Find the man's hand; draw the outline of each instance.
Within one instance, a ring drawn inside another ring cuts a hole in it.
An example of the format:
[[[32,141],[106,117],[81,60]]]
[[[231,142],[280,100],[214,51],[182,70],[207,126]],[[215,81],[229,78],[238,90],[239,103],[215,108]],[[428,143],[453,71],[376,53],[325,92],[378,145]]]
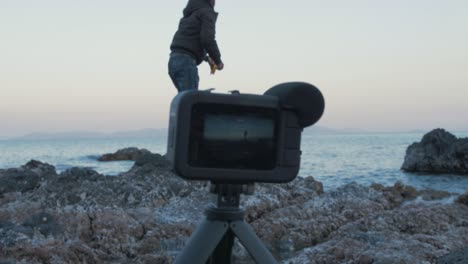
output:
[[[210,73],[213,74],[214,74],[217,68],[217,67],[214,61],[211,57],[208,56],[207,59],[207,61],[210,67]]]
[[[216,64],[212,58],[208,56],[207,59],[207,61],[209,65],[211,70],[211,74],[214,74],[216,70],[223,70],[224,66],[224,64],[223,63],[217,64]]]
[[[216,65],[214,61],[211,57],[207,56],[206,60],[209,64],[211,66],[212,65]]]

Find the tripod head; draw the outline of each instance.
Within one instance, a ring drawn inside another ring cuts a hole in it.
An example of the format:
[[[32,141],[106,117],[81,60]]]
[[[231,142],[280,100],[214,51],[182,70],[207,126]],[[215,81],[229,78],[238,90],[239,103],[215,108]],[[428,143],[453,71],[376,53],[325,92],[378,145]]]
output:
[[[211,206],[207,208],[205,212],[208,219],[213,220],[221,220],[226,221],[243,220],[245,211],[239,207],[240,203],[240,194],[248,195],[252,195],[254,192],[254,183],[246,184],[221,184],[211,183],[210,188],[210,192],[217,195],[217,202],[216,207]]]

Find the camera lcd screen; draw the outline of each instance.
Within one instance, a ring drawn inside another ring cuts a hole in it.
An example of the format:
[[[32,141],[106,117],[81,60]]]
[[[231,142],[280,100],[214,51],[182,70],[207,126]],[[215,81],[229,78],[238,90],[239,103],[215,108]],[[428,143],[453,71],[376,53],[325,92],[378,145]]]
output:
[[[269,170],[274,169],[276,165],[277,145],[277,110],[270,108],[213,104],[198,104],[193,107],[192,112],[189,151],[189,164],[193,167],[232,169]]]

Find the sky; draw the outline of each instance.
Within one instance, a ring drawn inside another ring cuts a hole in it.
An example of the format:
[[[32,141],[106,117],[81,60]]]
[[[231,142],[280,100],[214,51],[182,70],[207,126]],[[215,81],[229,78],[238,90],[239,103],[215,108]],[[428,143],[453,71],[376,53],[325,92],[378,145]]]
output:
[[[261,94],[276,84],[291,81],[305,81],[315,85],[323,92],[326,102],[325,114],[317,125],[340,129],[360,129],[374,131],[398,131],[427,130],[438,127],[454,130],[468,130],[468,0],[414,0],[374,1],[370,0],[338,1],[293,0],[289,1],[263,0],[217,0],[216,9],[219,13],[217,25],[217,39],[225,66],[224,70],[210,76],[207,64],[199,67],[201,89],[214,87],[219,93],[237,89],[244,93]],[[169,46],[187,0],[0,0],[0,137],[18,136],[35,132],[58,132],[82,130],[104,132],[167,127],[170,102],[177,92],[167,74]]]

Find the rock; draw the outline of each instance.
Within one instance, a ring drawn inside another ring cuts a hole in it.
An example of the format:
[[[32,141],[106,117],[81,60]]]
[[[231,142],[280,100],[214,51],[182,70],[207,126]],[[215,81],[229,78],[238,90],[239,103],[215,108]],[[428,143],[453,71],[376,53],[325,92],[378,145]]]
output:
[[[30,191],[38,187],[40,182],[40,178],[36,174],[29,171],[21,171],[9,169],[3,173],[0,177],[0,194],[11,192],[25,192]]]
[[[78,181],[82,180],[87,181],[92,181],[97,179],[98,178],[103,176],[94,170],[90,168],[82,167],[73,167],[64,171],[59,175],[58,179],[64,181]]]
[[[151,152],[146,149],[140,149],[133,147],[129,148],[120,149],[114,153],[109,153],[105,154],[98,158],[98,161],[125,161],[123,160],[135,161],[145,155],[151,154]]]
[[[396,182],[393,186],[389,187],[385,187],[380,184],[371,184],[370,188],[380,191],[385,195],[387,199],[396,205],[401,205],[402,202],[415,199],[420,196],[422,199],[427,201],[438,200],[451,197],[451,195],[449,192],[430,189],[420,190],[422,191],[417,191],[414,187],[405,185],[400,182]]]
[[[459,196],[456,200],[457,203],[463,204],[467,206],[468,206],[468,191],[465,192],[465,193]]]
[[[41,161],[34,160],[30,160],[29,162],[22,166],[20,167],[25,170],[29,170],[35,173],[39,176],[43,177],[44,176],[56,175],[55,167],[49,164],[40,162]]]
[[[419,192],[423,200],[428,201],[439,200],[451,197],[452,195],[452,194],[446,191],[445,191],[427,189]]]
[[[307,200],[302,203],[294,204],[279,208],[263,216],[252,223],[258,234],[265,243],[275,254],[275,256],[280,258],[289,256],[305,248],[319,244],[327,240],[330,235],[341,227],[366,215],[372,212],[388,210],[392,208],[392,204],[387,200],[383,194],[362,186],[355,184],[350,184],[331,192],[319,196],[311,200]],[[286,248],[282,246],[283,241],[291,241],[291,245]]]
[[[313,247],[308,247],[292,258],[286,263],[370,263],[418,263],[434,263],[438,258],[467,245],[468,241],[468,233],[467,224],[468,210],[463,210],[459,205],[453,204],[447,205],[443,204],[429,205],[419,203],[404,206],[390,210],[374,211],[359,219],[344,225],[335,232],[329,235],[326,241]]]
[[[60,228],[57,223],[53,216],[47,213],[43,212],[37,214],[33,215],[28,219],[27,219],[23,225],[23,226],[32,228],[33,229],[38,231],[43,235],[45,236],[58,234],[60,230]]]
[[[159,154],[150,153],[148,154],[144,154],[137,158],[135,162],[135,166],[143,166],[148,165],[156,167],[168,167],[170,166],[170,162],[163,156]]]
[[[452,252],[438,259],[437,260],[437,264],[464,264],[468,263],[468,247],[466,247],[464,248],[454,252]]]
[[[38,187],[40,183],[43,178],[56,175],[55,168],[48,164],[33,160],[32,160],[19,168],[13,168],[5,170],[0,170],[0,195],[10,192],[26,192],[31,191]]]
[[[0,248],[5,247],[9,247],[13,246],[20,241],[24,241],[33,236],[33,232],[32,228],[19,225],[17,225],[9,221],[0,221]]]
[[[468,138],[464,138],[458,139],[453,135],[442,129],[436,129],[424,135],[420,143],[414,143],[407,148],[405,159],[401,169],[408,172],[446,173],[464,174],[468,174]]]
[[[395,182],[394,186],[386,187],[380,184],[372,184],[371,187],[372,188],[381,192],[385,196],[386,200],[392,204],[392,206],[397,206],[401,205],[404,201],[411,200],[412,200],[419,196],[420,194],[414,187],[408,186],[405,185],[400,182]]]
[[[255,220],[276,209],[295,204],[299,204],[311,199],[324,192],[322,183],[315,181],[311,176],[303,178],[299,177],[295,180],[287,184],[257,184],[255,188],[255,193],[251,196],[244,196],[241,201],[241,205],[246,209],[246,214],[245,219],[250,222],[255,221]]]

